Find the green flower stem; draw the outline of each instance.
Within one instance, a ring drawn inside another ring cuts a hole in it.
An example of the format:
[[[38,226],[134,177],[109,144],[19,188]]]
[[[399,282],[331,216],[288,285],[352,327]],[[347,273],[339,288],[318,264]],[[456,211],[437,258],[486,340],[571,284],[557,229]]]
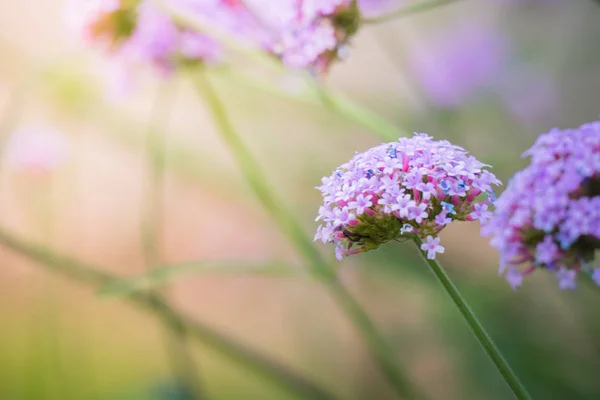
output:
[[[168,117],[174,97],[173,91],[174,87],[172,81],[166,81],[161,84],[154,102],[150,111],[150,121],[146,138],[146,155],[149,166],[147,172],[145,209],[143,210],[141,230],[142,253],[147,269],[152,269],[163,263],[162,256],[162,241],[161,234],[163,222],[164,189],[165,173],[165,152],[166,142],[165,137],[166,131],[164,126]]]
[[[350,120],[358,123],[369,129],[386,141],[397,141],[400,136],[410,136],[410,133],[393,125],[385,119],[373,112],[355,103],[343,96],[326,89],[317,83],[314,83],[314,88],[320,96],[324,104],[331,110],[345,117]]]
[[[162,242],[161,238],[163,222],[164,185],[165,175],[165,139],[164,132],[161,132],[174,99],[174,82],[166,81],[161,84],[157,97],[152,106],[146,144],[146,151],[149,167],[147,181],[147,193],[145,207],[141,229],[142,252],[147,270],[151,270],[163,263],[162,256]],[[166,347],[174,374],[180,387],[184,390],[186,396],[193,400],[207,399],[201,384],[199,372],[187,344],[188,333],[184,326],[169,324],[165,333]],[[158,289],[153,292],[159,294]]]
[[[395,19],[410,16],[449,4],[456,2],[460,0],[423,0],[415,4],[404,7],[397,10],[380,16],[369,18],[369,17],[361,19],[361,23],[369,24],[386,22]]]
[[[409,136],[409,133],[394,125],[378,114],[362,106],[355,103],[346,97],[322,86],[312,80],[302,76],[297,77],[303,80],[304,87],[299,90],[287,90],[269,80],[263,79],[243,73],[237,69],[229,67],[211,68],[211,74],[236,83],[280,97],[313,105],[324,105],[333,112],[349,120],[357,123],[365,127],[387,141],[395,141],[401,136]]]
[[[399,396],[404,399],[418,399],[423,397],[418,395],[406,375],[407,374],[399,370],[393,349],[389,345],[381,336],[373,322],[365,311],[356,300],[340,282],[337,280],[328,284],[328,288],[334,297],[350,318],[360,329],[363,336],[369,345],[370,349],[378,363],[381,370],[384,375],[393,386]]]
[[[126,298],[143,309],[158,317],[171,329],[187,333],[229,360],[247,367],[247,371],[267,379],[274,384],[296,394],[301,397],[312,400],[336,400],[334,396],[298,375],[283,365],[266,357],[228,337],[201,323],[195,322],[173,310],[158,293],[137,292]],[[0,228],[0,244],[46,267],[52,271],[74,280],[96,287],[100,287],[118,281],[117,277],[107,273],[101,268],[89,265],[52,251],[42,246],[28,242]]]
[[[243,40],[214,24],[208,19],[196,14],[192,15],[174,7],[164,0],[154,0],[155,4],[181,25],[193,30],[204,33],[214,38],[228,48],[244,56],[271,71],[282,76],[289,73],[282,63],[254,44]],[[320,99],[333,110],[342,115],[369,128],[380,135],[385,140],[397,140],[399,136],[407,136],[408,132],[403,132],[372,112],[355,104],[341,96],[330,92],[311,80],[312,90],[309,96],[313,98]],[[282,90],[274,90],[281,95],[286,93]],[[285,97],[295,97],[291,93]],[[419,7],[415,4],[414,9]]]
[[[246,261],[230,261],[224,262],[196,261],[177,264],[161,265],[139,276],[121,279],[99,289],[99,295],[109,297],[125,296],[138,291],[161,287],[186,276],[199,274],[219,276],[237,274],[249,274],[253,276],[274,277],[288,277],[302,278],[307,277],[306,272],[295,265],[287,264],[283,262],[275,261],[250,262]]]
[[[248,184],[255,193],[264,208],[273,218],[307,262],[312,273],[325,284],[348,317],[360,332],[375,360],[393,388],[400,397],[410,399],[416,398],[409,379],[393,356],[393,352],[389,345],[357,301],[343,287],[338,281],[335,272],[335,268],[324,260],[291,212],[282,206],[282,203],[271,190],[257,162],[243,143],[229,120],[225,108],[208,78],[202,69],[196,76],[195,80],[213,116],[221,136],[232,152]]]
[[[199,70],[195,75],[195,81],[211,113],[223,140],[233,154],[236,161],[245,179],[263,206],[308,261],[314,275],[325,281],[330,281],[335,275],[335,270],[324,261],[313,245],[312,241],[303,231],[293,214],[284,208],[283,202],[276,198],[265,179],[260,167],[246,147],[230,122],[224,107],[208,79],[204,70]]]
[[[420,254],[421,254],[433,273],[449,295],[470,328],[479,342],[517,398],[521,400],[531,400],[531,397],[517,376],[504,358],[467,303],[449,277],[441,265],[435,260],[427,259],[425,254],[420,248],[423,242],[416,236],[414,240]]]

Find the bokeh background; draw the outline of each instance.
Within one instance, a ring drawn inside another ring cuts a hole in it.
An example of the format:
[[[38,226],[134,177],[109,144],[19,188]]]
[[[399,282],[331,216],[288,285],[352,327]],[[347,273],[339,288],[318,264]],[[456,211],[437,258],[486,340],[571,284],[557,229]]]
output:
[[[7,144],[19,126],[52,127],[63,140],[56,167],[44,172],[11,162],[11,146],[5,146],[1,174],[0,209],[2,225],[49,247],[102,266],[125,277],[144,272],[140,231],[147,198],[148,166],[145,141],[152,120],[166,139],[167,169],[162,237],[166,262],[245,260],[301,264],[294,252],[247,187],[190,82],[184,77],[163,78],[140,70],[133,88],[115,92],[109,65],[97,54],[84,48],[63,28],[63,1],[23,0],[0,5],[0,88],[1,132]],[[504,182],[527,162],[519,157],[540,134],[554,127],[574,127],[598,117],[600,98],[600,6],[585,0],[466,0],[424,13],[362,28],[353,40],[348,59],[334,66],[325,84],[404,129],[452,141],[494,166],[494,171]],[[119,299],[98,297],[97,291],[52,274],[5,249],[0,249],[0,400],[59,399],[178,399],[162,329],[157,320]],[[441,260],[535,399],[600,399],[600,291],[584,282],[573,292],[558,292],[555,278],[537,272],[515,293],[497,273],[498,256],[479,235],[478,223],[455,223],[441,234],[447,250]],[[212,273],[190,274],[169,284],[168,295],[178,309],[281,361],[346,399],[395,399],[352,326],[320,285],[307,277],[262,276]],[[341,279],[360,300],[392,344],[396,355],[432,399],[510,399],[510,392],[412,246],[391,243],[377,251],[346,259],[338,265]],[[313,186],[356,152],[382,142],[374,133],[319,104],[306,104],[246,85],[221,73],[212,76],[238,130],[259,160],[273,186],[310,233],[317,227],[313,220],[321,200]],[[293,397],[222,358],[210,348],[197,343],[189,346],[199,367],[199,379],[212,399],[285,399]],[[329,258],[334,248],[318,244]]]

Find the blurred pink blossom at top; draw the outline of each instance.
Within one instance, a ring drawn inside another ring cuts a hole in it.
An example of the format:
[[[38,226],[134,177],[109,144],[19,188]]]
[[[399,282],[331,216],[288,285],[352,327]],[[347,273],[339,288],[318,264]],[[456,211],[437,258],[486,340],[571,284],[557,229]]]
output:
[[[50,172],[57,169],[67,161],[70,153],[70,144],[67,137],[61,132],[51,127],[43,126],[28,125],[17,128],[10,136],[4,148],[4,160],[6,165],[13,169],[35,172]]]
[[[340,57],[337,53],[354,33],[358,26],[359,12],[351,0],[244,0],[165,0],[164,5],[191,20],[203,21],[239,40],[249,42],[279,58],[286,66],[294,68],[307,68],[316,73],[325,73],[332,62]],[[77,35],[90,45],[97,45],[110,53],[122,56],[126,64],[150,64],[162,72],[168,72],[181,64],[190,62],[213,63],[220,58],[222,49],[211,37],[212,32],[198,32],[175,20],[172,15],[153,1],[101,0],[75,0],[68,11],[68,21]]]
[[[81,38],[88,44],[99,44],[104,47],[109,45],[113,38],[103,25],[108,23],[111,15],[116,12],[122,7],[122,0],[70,0],[65,10],[65,18],[67,26],[73,33]]]

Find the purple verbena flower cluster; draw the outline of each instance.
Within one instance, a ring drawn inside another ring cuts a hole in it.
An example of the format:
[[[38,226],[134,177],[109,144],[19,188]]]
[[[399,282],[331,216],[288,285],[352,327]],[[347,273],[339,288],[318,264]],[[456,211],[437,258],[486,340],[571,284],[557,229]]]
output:
[[[333,61],[344,54],[347,41],[357,31],[360,14],[357,4],[351,0],[175,0],[164,0],[183,12],[201,17],[228,33],[250,42],[279,58],[288,67],[309,69],[318,74],[326,72]],[[163,70],[169,70],[182,61],[216,62],[221,57],[222,49],[210,36],[184,28],[150,0],[74,0],[76,5],[71,8],[71,20],[79,35],[89,42],[118,53],[128,61],[132,59],[148,61]]]
[[[263,22],[271,33],[264,47],[270,52],[280,57],[286,66],[294,68],[308,68],[317,73],[323,73],[327,71],[332,62],[344,53],[344,49],[348,39],[356,31],[360,14],[356,5],[350,0],[279,0],[276,5],[272,1],[264,0],[248,0],[246,3],[253,14]]]
[[[596,283],[600,286],[600,268],[591,267],[595,252],[600,246],[600,121],[584,124],[576,129],[559,130],[555,129],[539,137],[534,146],[523,154],[531,158],[531,165],[516,174],[495,204],[497,213],[483,229],[483,234],[492,235],[491,244],[500,251],[501,259],[500,273],[504,273],[512,287],[516,288],[522,283],[523,277],[538,269],[550,270],[557,276],[559,289],[572,289],[576,287],[575,279],[579,271],[590,272]]]
[[[452,221],[478,220],[484,223],[493,215],[489,208],[494,192],[491,185],[499,185],[500,181],[472,156],[468,156],[465,150],[446,141],[435,141],[427,134],[416,134],[411,138],[401,138],[396,142],[379,145],[363,153],[359,153],[347,163],[342,165],[330,176],[322,179],[322,185],[318,188],[322,193],[325,203],[320,208],[317,219],[323,222],[318,228],[314,241],[336,242],[336,255],[339,260],[344,256],[376,249],[382,244],[392,240],[419,238],[424,241],[421,249],[425,251],[429,259],[434,259],[436,254],[444,251],[437,234]],[[479,194],[487,194],[488,199],[480,199]]]

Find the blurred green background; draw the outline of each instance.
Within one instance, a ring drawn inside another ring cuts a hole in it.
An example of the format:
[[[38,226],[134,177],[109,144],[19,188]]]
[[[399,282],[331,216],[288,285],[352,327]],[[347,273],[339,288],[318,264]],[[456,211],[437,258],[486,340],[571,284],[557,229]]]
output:
[[[188,80],[175,76],[165,83],[149,72],[141,72],[134,90],[116,98],[105,90],[108,66],[99,55],[84,49],[62,28],[63,1],[24,0],[4,3],[0,9],[0,105],[3,114],[2,135],[24,123],[48,124],[67,134],[71,149],[66,165],[46,175],[2,167],[0,209],[3,225],[53,248],[104,266],[125,277],[144,272],[139,233],[145,203],[147,167],[144,141],[152,115],[164,112],[167,159],[163,239],[168,263],[196,260],[277,260],[299,264],[296,254],[252,196]],[[585,0],[467,0],[425,13],[360,29],[347,60],[334,66],[325,84],[406,130],[429,133],[437,139],[449,139],[491,165],[504,182],[527,162],[519,157],[540,134],[554,127],[574,127],[598,117],[600,98],[600,6]],[[170,369],[161,325],[119,299],[99,298],[93,290],[49,273],[5,249],[0,249],[0,399],[180,399]],[[535,399],[600,399],[600,292],[583,282],[576,292],[559,292],[554,278],[537,272],[515,293],[497,273],[497,255],[487,244],[476,223],[460,223],[446,229],[441,236],[447,250],[441,260]],[[178,309],[283,362],[346,399],[395,399],[352,326],[320,285],[306,278],[198,274],[172,282],[167,292]],[[377,251],[346,259],[338,265],[341,279],[360,300],[393,345],[396,354],[431,399],[511,399],[511,393],[412,246],[390,244]],[[236,127],[259,160],[274,187],[310,233],[317,227],[313,220],[321,200],[313,186],[355,153],[382,142],[374,133],[319,104],[306,104],[243,85],[220,72],[213,76]],[[469,53],[467,43],[450,44],[453,32],[472,25],[503,41],[501,59],[480,82],[470,82],[477,70],[456,76],[449,71],[442,81],[467,86],[461,100],[450,106],[433,98],[421,76],[423,58],[440,74],[454,62],[441,57],[439,49],[448,48],[468,66],[497,56],[489,45]],[[293,397],[224,359],[210,348],[195,343],[191,348],[200,370],[199,378],[210,399],[285,399]],[[151,111],[162,84],[171,86],[172,96],[163,109]],[[330,258],[334,248],[318,244]]]

